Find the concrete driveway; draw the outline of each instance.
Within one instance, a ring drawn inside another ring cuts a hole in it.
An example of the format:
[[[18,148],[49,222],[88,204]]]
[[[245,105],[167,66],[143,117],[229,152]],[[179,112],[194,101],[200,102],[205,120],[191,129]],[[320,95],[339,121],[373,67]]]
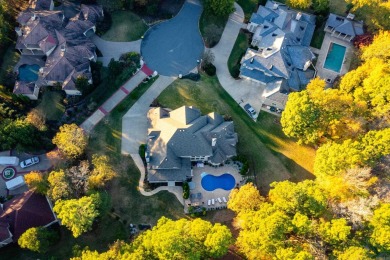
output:
[[[93,42],[101,52],[103,56],[104,57],[98,57],[98,60],[102,62],[104,66],[107,66],[112,58],[116,60],[120,59],[121,54],[128,52],[135,52],[140,53],[141,40],[134,41],[130,42],[115,42],[103,40],[103,39],[96,35],[95,35],[91,37],[91,38]]]
[[[262,105],[261,96],[265,86],[248,80],[240,79],[234,79],[230,74],[227,65],[228,60],[239,32],[241,28],[246,28],[246,24],[243,23],[244,19],[244,13],[241,7],[236,3],[234,3],[235,9],[235,13],[231,14],[223,32],[221,39],[215,47],[211,49],[215,56],[214,66],[216,66],[218,78],[222,86],[233,98],[242,107],[249,102],[256,111],[258,115]]]
[[[193,68],[197,66],[197,60],[199,60],[204,50],[204,45],[200,33],[198,25],[199,19],[202,12],[202,5],[196,1],[186,1],[178,15],[172,19],[154,26],[147,31],[141,45],[141,54],[148,67],[162,75],[167,76],[175,76],[188,74]]]

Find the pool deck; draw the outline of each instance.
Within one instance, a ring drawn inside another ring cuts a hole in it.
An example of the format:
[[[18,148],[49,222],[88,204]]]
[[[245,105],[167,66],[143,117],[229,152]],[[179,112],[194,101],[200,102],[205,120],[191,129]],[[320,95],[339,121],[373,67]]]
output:
[[[189,199],[185,201],[185,212],[190,203],[193,206],[200,206],[204,207],[208,210],[213,210],[221,208],[226,208],[226,203],[222,202],[222,203],[218,202],[217,198],[220,198],[223,202],[222,197],[224,197],[228,200],[230,192],[222,189],[217,189],[213,191],[207,191],[202,187],[201,182],[201,174],[204,172],[215,176],[219,176],[225,173],[229,173],[235,178],[236,182],[236,186],[239,185],[239,186],[243,184],[243,179],[239,172],[238,168],[239,167],[233,164],[225,165],[224,166],[214,167],[205,165],[204,167],[193,167],[193,175],[192,181],[196,186],[190,190],[190,194],[194,194],[201,193],[203,197],[199,200],[191,202]],[[208,206],[208,200],[211,200],[214,199],[214,205]]]
[[[351,62],[351,57],[353,56],[354,48],[353,44],[350,42],[344,41],[340,39],[336,38],[332,36],[328,33],[326,33],[320,50],[316,65],[317,75],[321,78],[326,80],[330,79],[332,84],[336,78],[340,75],[344,75],[349,71]],[[332,42],[346,47],[346,51],[342,66],[340,72],[335,72],[335,71],[324,68],[324,64],[327,56],[330,45]]]

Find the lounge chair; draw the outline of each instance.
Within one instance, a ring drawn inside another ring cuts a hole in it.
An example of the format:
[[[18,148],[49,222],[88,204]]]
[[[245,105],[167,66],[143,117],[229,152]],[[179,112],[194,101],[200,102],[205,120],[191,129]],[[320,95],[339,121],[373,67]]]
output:
[[[227,201],[225,197],[222,197],[224,203],[227,203]]]
[[[218,197],[217,199],[219,203],[223,203],[222,202],[221,198]]]
[[[212,201],[212,205],[216,204],[215,203],[215,200],[214,199],[210,200]]]
[[[208,206],[212,205],[211,204],[211,200],[208,200]]]

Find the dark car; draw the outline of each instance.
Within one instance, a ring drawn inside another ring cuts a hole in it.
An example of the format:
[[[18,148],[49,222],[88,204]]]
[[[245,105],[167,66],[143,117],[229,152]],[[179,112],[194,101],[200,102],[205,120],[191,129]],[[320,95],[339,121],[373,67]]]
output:
[[[248,103],[249,104],[244,105],[244,108],[247,113],[253,118],[256,118],[256,112],[252,106]]]
[[[277,111],[276,107],[272,106],[271,105],[269,110],[272,112],[276,112]]]

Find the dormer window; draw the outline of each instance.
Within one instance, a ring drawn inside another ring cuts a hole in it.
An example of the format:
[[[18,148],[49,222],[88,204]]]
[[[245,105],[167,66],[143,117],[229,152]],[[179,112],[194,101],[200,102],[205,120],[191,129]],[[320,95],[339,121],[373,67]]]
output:
[[[301,25],[300,28],[303,32],[304,28],[303,25],[302,27]]]
[[[273,32],[272,37],[276,37],[277,35],[278,34],[274,33]]]
[[[264,29],[268,29],[269,27],[270,26],[264,25]]]
[[[301,38],[297,37],[296,38],[296,39],[299,43],[301,40]]]
[[[270,51],[272,50],[272,48],[268,48],[265,50]]]

